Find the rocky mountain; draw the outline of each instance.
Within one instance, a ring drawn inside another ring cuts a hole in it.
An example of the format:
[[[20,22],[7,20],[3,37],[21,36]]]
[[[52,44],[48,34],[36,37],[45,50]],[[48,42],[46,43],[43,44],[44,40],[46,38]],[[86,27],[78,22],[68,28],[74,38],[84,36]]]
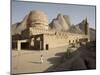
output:
[[[52,21],[49,25],[51,29],[53,29],[61,31],[65,31],[69,30],[71,23],[69,17],[70,16],[59,14],[58,15],[55,19],[52,20]]]
[[[54,19],[52,21],[49,25],[51,29],[53,29],[61,31],[68,31],[74,33],[83,33],[81,27],[81,26],[80,27],[78,23],[78,25],[71,25],[70,17],[66,15],[58,14],[58,16]],[[82,21],[82,27],[83,27],[84,23]],[[80,25],[81,25],[81,24],[80,24]]]
[[[27,19],[28,19],[28,15],[26,15],[24,19],[20,22],[16,23],[12,25],[11,26],[11,35],[20,34],[21,34],[22,31],[26,29]]]

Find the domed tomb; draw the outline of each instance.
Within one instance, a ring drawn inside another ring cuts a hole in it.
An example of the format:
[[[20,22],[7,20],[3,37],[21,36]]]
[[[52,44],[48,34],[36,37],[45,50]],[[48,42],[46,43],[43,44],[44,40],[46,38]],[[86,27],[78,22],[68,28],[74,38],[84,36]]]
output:
[[[34,27],[40,29],[48,29],[48,18],[46,14],[44,12],[40,11],[32,11],[29,13],[28,22],[28,27]]]

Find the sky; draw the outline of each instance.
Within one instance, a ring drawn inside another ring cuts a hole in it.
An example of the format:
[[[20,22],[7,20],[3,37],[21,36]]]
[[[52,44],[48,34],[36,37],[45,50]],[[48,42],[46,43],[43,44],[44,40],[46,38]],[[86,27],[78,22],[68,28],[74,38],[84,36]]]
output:
[[[33,2],[23,1],[12,0],[12,4],[11,9],[12,7],[11,11],[12,15],[11,13],[12,20],[12,24],[22,21],[27,14],[29,14],[30,11],[35,10],[40,10],[46,13],[48,16],[49,24],[52,20],[52,19],[56,18],[59,13],[63,14],[64,15],[68,15],[70,17],[71,23],[71,24],[75,24],[73,25],[80,23],[84,18],[85,20],[86,16],[89,23],[89,25],[90,27],[95,29],[95,23],[96,25],[95,21],[96,15],[95,16],[96,12],[96,8],[95,6],[85,5],[79,5],[65,4],[49,3],[34,2],[33,0]]]

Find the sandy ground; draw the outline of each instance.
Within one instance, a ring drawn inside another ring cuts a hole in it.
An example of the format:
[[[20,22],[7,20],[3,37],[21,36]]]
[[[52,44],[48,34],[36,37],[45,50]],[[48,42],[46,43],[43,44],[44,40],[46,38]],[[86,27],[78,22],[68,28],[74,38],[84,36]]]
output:
[[[12,74],[21,73],[30,73],[43,72],[49,68],[50,67],[54,65],[53,63],[58,64],[61,59],[60,58],[59,53],[63,53],[67,51],[67,47],[59,47],[61,48],[57,48],[48,50],[39,51],[33,50],[23,50],[19,51],[15,50],[12,50]],[[40,57],[41,53],[43,56],[43,61],[44,61],[41,65]],[[56,58],[54,59],[52,61],[52,58]],[[58,53],[58,57],[57,55]]]

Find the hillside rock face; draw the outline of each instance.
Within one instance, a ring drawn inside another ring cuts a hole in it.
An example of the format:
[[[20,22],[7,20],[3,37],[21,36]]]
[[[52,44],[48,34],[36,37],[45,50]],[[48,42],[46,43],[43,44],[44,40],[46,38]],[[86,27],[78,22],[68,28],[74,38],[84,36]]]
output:
[[[16,23],[12,25],[11,26],[11,35],[20,34],[22,34],[20,33],[26,29],[26,27],[28,16],[27,14],[24,19],[20,22]]]
[[[78,27],[80,26],[72,25],[69,30],[69,32],[75,33],[79,33],[83,34],[83,31]]]
[[[58,14],[57,18],[53,19],[51,23],[49,24],[50,28],[55,30],[62,31],[66,31],[74,33],[83,33],[83,28],[82,30],[83,25],[84,25],[84,24],[82,20],[82,24],[81,23],[77,25],[71,25],[70,18],[70,17],[66,15]],[[80,25],[81,25],[82,25],[81,27]]]
[[[71,24],[70,21],[69,16],[60,14],[58,14],[57,18],[53,19],[51,23],[49,24],[51,29],[53,29],[61,31],[65,31],[69,30]]]

